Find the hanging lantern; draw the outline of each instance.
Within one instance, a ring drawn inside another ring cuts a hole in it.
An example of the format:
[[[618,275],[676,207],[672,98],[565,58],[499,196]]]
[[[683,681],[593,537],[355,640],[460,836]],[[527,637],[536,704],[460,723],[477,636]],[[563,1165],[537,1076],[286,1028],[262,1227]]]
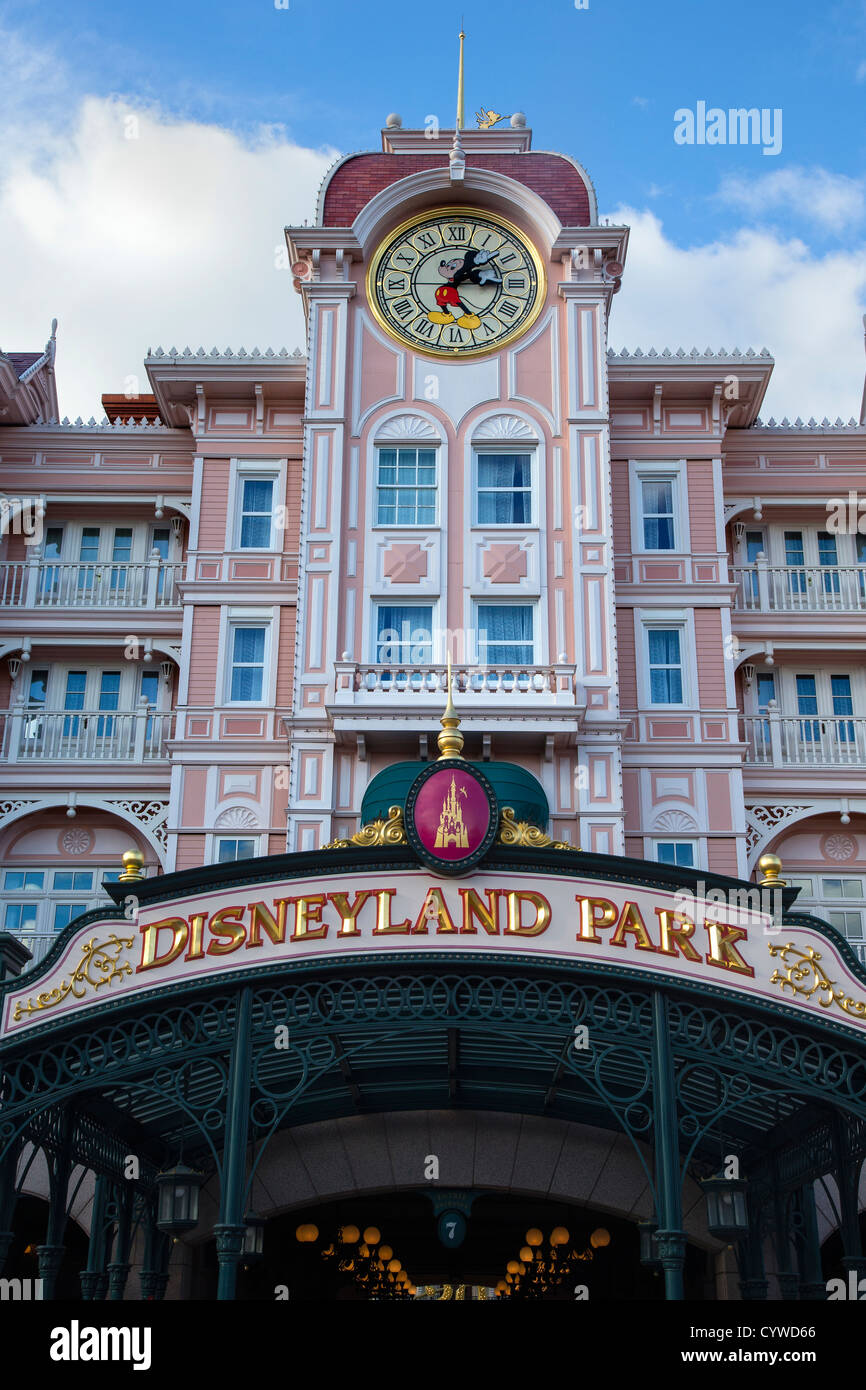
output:
[[[653,1222],[648,1220],[637,1222],[640,1242],[640,1263],[647,1268],[657,1267],[660,1263],[655,1237],[657,1228]]]
[[[525,1238],[527,1246],[536,1247],[541,1246],[543,1242],[543,1232],[538,1228],[530,1228],[525,1234]]]
[[[312,1223],[306,1223],[298,1226],[296,1230],[296,1238],[299,1243],[314,1243],[318,1238],[319,1232],[317,1227]]]
[[[358,1242],[360,1238],[360,1232],[358,1227],[353,1225],[347,1225],[340,1228],[338,1232],[338,1238],[341,1244],[354,1244]]]
[[[590,1244],[594,1249],[598,1249],[606,1247],[610,1244],[611,1237],[609,1232],[604,1228],[598,1228],[590,1235]]]
[[[707,1206],[707,1225],[709,1233],[729,1243],[743,1239],[748,1233],[749,1227],[745,1180],[717,1176],[704,1180],[700,1184],[706,1196]]]
[[[160,1230],[176,1236],[193,1229],[198,1223],[199,1197],[201,1187],[206,1176],[179,1162],[175,1167],[158,1174],[156,1180],[158,1191],[157,1218],[156,1224]]]
[[[559,1226],[553,1229],[550,1236],[550,1242],[551,1246],[564,1245],[568,1243],[569,1237],[569,1233],[566,1228]]]
[[[243,1261],[247,1264],[258,1262],[263,1257],[263,1232],[265,1224],[265,1219],[253,1212],[249,1212],[245,1219],[245,1228],[242,1252]]]

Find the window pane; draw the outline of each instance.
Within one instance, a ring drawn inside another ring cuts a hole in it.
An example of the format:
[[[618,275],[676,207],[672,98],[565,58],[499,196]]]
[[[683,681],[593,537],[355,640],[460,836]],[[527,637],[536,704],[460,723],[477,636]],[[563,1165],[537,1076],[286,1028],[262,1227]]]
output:
[[[85,905],[80,903],[55,903],[54,908],[52,928],[55,932],[62,930],[77,915],[85,909]]]
[[[45,706],[48,676],[48,669],[36,669],[31,674],[28,701],[31,706]]]
[[[378,455],[377,498],[377,525],[435,525],[435,487],[436,481],[435,450],[380,449]]]
[[[34,929],[37,922],[38,902],[22,904],[7,904],[4,917],[4,927],[8,930],[20,930],[26,928]]]
[[[271,527],[274,481],[270,479],[253,479],[247,478],[243,480],[242,499],[242,511],[240,544],[242,548],[267,548],[271,542]]]
[[[68,710],[80,710],[84,708],[84,703],[87,677],[86,672],[69,672],[67,675],[65,701],[64,708]]]
[[[648,633],[648,645],[650,672],[650,697],[653,704],[683,704],[683,688],[680,652],[680,634],[678,629],[669,630],[651,629]]]
[[[377,630],[377,651],[376,660],[378,664],[391,665],[403,663],[412,664],[429,664],[432,660],[432,606],[412,605],[378,605],[376,614]]]
[[[642,506],[645,549],[660,550],[671,550],[675,548],[673,505],[673,481],[663,480],[642,480]]]
[[[477,520],[479,524],[530,524],[532,517],[531,492],[531,454],[487,454],[478,455],[477,466],[478,491]]]
[[[534,657],[533,640],[533,608],[528,605],[491,605],[485,604],[478,607],[478,650],[479,660],[482,665],[522,664],[531,665]]]
[[[44,872],[32,870],[7,870],[4,876],[4,889],[8,891],[17,892],[24,890],[42,890],[44,885]]]
[[[231,862],[254,857],[255,840],[245,838],[243,839],[221,839],[218,844],[217,862]]]

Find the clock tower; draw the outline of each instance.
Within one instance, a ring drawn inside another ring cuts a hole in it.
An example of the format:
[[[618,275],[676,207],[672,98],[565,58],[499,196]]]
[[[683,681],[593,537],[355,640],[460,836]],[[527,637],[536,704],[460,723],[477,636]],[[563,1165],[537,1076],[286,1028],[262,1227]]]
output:
[[[610,512],[610,463],[606,343],[608,311],[623,270],[628,230],[599,224],[593,186],[581,166],[563,154],[534,151],[524,117],[518,112],[507,127],[457,131],[404,130],[399,117],[389,116],[380,150],[340,159],[324,178],[314,225],[286,229],[295,287],[303,297],[308,324],[298,635],[292,719],[288,849],[312,850],[359,827],[363,792],[377,771],[398,759],[434,758],[427,739],[443,703],[449,655],[469,758],[506,757],[529,768],[546,786],[554,838],[600,853],[624,853]]]

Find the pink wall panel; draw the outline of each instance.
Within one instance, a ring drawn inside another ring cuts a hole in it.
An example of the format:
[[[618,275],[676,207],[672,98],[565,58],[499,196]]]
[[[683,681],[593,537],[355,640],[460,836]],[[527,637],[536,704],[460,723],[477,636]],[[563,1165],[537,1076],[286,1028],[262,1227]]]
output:
[[[611,466],[612,488],[612,512],[614,549],[617,554],[631,551],[631,533],[628,476],[628,463],[614,461]]]
[[[708,861],[710,871],[734,877],[738,877],[736,840],[732,838],[724,838],[722,839],[709,839],[708,844]]]
[[[637,693],[635,642],[631,609],[618,611],[617,631],[620,695],[621,707],[625,709],[635,709],[638,703]]]
[[[189,868],[197,867],[203,864],[205,849],[205,835],[179,835],[178,840],[176,867],[178,871]]]
[[[292,702],[292,681],[294,665],[294,640],[296,611],[294,607],[283,607],[280,612],[279,635],[279,650],[277,660],[277,680],[276,701],[278,706],[290,706]]]
[[[220,613],[217,607],[197,607],[194,612],[193,628],[190,655],[188,704],[209,706],[221,702],[215,698],[215,675],[218,662]]]
[[[711,460],[689,461],[687,468],[687,479],[689,503],[689,522],[691,538],[692,551],[717,551],[717,543],[715,521],[715,504],[713,480],[713,464]]]
[[[192,825],[205,824],[205,813],[207,769],[203,767],[189,767],[184,770],[184,775],[182,799],[182,823]]]
[[[622,771],[623,795],[623,800],[625,816],[625,827],[627,831],[637,831],[640,827],[640,781],[638,769],[628,768]]]
[[[230,464],[228,460],[205,459],[203,469],[202,497],[200,517],[199,549],[223,551],[225,546],[226,521]]]
[[[708,813],[709,813],[708,828],[712,831],[724,831],[733,829],[729,773],[725,771],[714,772],[709,770],[706,774]]]
[[[694,614],[696,649],[700,702],[704,709],[725,708],[727,703],[721,619],[720,610],[697,608]]]

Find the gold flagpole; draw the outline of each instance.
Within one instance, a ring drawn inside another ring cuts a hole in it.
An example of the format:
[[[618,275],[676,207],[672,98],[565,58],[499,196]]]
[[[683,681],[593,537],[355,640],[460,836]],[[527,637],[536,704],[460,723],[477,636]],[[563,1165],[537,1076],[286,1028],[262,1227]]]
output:
[[[458,88],[456,123],[456,128],[459,132],[464,126],[464,57],[463,53],[465,34],[461,25],[461,30],[459,36],[459,55]]]

